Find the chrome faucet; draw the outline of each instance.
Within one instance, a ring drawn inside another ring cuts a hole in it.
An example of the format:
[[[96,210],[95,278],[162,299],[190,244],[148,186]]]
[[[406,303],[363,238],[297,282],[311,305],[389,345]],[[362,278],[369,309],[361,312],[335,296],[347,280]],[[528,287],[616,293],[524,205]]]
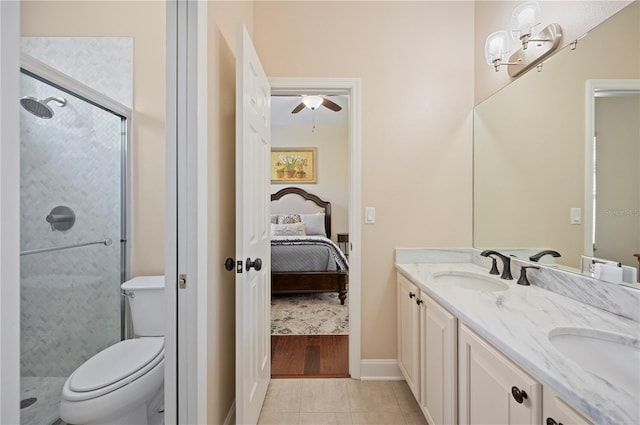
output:
[[[513,280],[510,268],[510,257],[504,255],[496,251],[492,250],[484,250],[480,255],[484,257],[487,257],[491,255],[494,255],[501,259],[503,264],[503,268],[501,278],[507,280]]]
[[[556,257],[561,257],[561,254],[559,252],[552,250],[544,250],[542,251],[529,257],[529,260],[534,262],[538,262],[542,257],[546,255],[550,255],[553,257],[558,258]]]

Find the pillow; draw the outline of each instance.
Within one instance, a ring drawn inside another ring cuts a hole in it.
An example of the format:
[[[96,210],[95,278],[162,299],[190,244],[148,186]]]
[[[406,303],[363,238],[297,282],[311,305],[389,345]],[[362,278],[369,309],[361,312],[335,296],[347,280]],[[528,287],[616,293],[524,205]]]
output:
[[[277,224],[277,221],[278,215],[274,214],[271,214],[270,217],[270,223],[273,224]]]
[[[277,224],[286,224],[297,223],[301,223],[301,216],[298,214],[289,214],[287,215],[279,215],[277,218]]]
[[[313,214],[300,214],[301,220],[305,225],[305,230],[307,235],[320,235],[326,237],[325,220],[325,213],[317,213]]]
[[[271,224],[271,236],[305,236],[305,223],[291,223],[289,224]]]

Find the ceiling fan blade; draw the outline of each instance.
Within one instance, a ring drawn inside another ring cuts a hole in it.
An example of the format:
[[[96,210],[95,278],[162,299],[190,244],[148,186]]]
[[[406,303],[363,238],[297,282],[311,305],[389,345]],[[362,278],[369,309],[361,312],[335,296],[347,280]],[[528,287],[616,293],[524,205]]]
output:
[[[323,98],[323,103],[321,104],[331,110],[336,112],[341,110],[343,108],[334,102],[326,98]]]
[[[304,102],[303,104],[302,102],[294,108],[291,113],[294,114],[299,112],[303,109],[305,108]]]

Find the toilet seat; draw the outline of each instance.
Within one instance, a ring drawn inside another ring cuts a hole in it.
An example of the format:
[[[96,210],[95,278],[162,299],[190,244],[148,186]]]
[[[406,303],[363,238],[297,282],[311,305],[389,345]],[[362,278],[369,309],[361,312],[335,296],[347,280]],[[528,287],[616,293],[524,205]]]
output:
[[[95,398],[116,390],[130,383],[146,374],[164,360],[164,337],[150,337],[124,340],[100,352],[81,365],[69,378],[66,382],[63,389],[63,398],[70,401],[79,401]]]

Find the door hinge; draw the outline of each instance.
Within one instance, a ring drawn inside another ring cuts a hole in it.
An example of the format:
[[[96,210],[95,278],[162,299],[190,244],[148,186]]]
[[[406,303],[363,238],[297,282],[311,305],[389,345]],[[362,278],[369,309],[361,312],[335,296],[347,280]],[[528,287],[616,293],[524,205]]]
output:
[[[179,274],[178,281],[179,290],[180,289],[184,289],[186,288],[187,280],[186,274]]]

